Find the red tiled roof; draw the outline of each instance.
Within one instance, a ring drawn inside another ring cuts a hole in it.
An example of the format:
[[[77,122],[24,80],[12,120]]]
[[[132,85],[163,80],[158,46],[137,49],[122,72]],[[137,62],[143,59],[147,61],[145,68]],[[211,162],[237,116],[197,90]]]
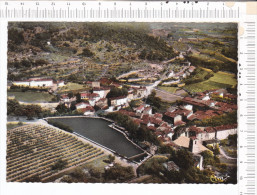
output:
[[[125,115],[132,116],[130,117],[135,117],[136,115],[136,113],[125,110],[119,110],[119,112]]]
[[[158,125],[159,125],[163,122],[162,119],[157,118],[153,117],[151,117],[149,118],[151,123]]]
[[[151,130],[156,131],[156,127],[152,126],[148,126],[148,129]]]
[[[143,121],[141,119],[133,118],[133,120],[136,124],[140,125]]]
[[[193,131],[197,134],[203,132],[203,130],[197,127],[193,126],[191,126],[191,128],[190,126],[188,130],[191,131]]]
[[[184,125],[186,123],[182,121],[178,121],[174,123],[174,126]]]
[[[216,130],[219,131],[231,129],[237,128],[237,124],[234,124],[230,125],[223,125],[215,127]]]
[[[155,118],[159,118],[162,119],[163,115],[160,113],[155,113],[154,116]]]
[[[128,96],[118,96],[120,97],[115,97],[109,99],[112,100],[123,99],[127,97]]]
[[[94,112],[95,111],[93,107],[92,106],[88,106],[85,108],[79,109],[83,112],[89,111]]]
[[[211,127],[207,127],[206,126],[205,131],[209,133],[214,132],[215,132],[215,128]]]
[[[142,110],[144,107],[144,105],[140,105],[140,106],[135,109],[137,110]]]

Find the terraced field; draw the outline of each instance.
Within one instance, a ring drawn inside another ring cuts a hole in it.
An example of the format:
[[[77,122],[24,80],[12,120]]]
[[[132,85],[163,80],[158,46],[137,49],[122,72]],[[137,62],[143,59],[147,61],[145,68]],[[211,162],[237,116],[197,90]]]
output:
[[[43,181],[57,173],[66,169],[80,165],[81,165],[103,155],[103,151],[83,142],[76,137],[63,131],[52,127],[40,125],[27,125],[12,129],[7,132],[7,182],[23,182],[28,180],[31,178],[36,177]],[[61,169],[53,169],[53,167],[60,159],[68,163]]]
[[[195,92],[202,92],[208,90],[214,89],[227,88],[234,87],[237,83],[237,81],[233,74],[228,73],[224,72],[218,72],[213,74],[215,75],[209,79],[205,81],[193,84],[190,84],[183,87],[188,91],[192,93]]]

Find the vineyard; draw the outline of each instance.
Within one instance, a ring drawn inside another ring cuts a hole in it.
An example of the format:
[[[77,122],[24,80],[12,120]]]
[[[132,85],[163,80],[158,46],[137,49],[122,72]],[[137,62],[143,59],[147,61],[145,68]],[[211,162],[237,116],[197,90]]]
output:
[[[53,127],[40,125],[26,125],[9,130],[7,134],[7,181],[12,182],[14,181],[19,182],[27,182],[30,178],[37,177],[42,182],[62,170],[58,169],[52,169],[60,160],[66,162],[65,167],[62,167],[63,170],[66,169],[83,164],[99,156],[103,155],[103,151],[83,142],[73,135]]]

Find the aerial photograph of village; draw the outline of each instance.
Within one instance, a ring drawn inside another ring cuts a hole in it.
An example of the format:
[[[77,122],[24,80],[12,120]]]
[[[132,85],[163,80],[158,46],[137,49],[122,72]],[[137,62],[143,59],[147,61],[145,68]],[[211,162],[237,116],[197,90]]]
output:
[[[237,23],[138,23],[68,22],[8,22],[7,129],[6,182],[72,183],[96,183],[179,184],[195,183],[210,184],[237,184],[237,75],[238,27]]]

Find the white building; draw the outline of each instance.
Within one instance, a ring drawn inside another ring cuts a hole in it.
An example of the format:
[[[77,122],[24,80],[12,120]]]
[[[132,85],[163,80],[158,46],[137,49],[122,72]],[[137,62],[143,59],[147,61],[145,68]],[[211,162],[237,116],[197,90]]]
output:
[[[93,116],[95,113],[95,111],[93,107],[89,106],[85,108],[84,108],[83,112],[84,110],[84,115],[87,116]]]
[[[57,84],[58,87],[62,87],[66,85],[65,84],[64,81],[58,81]]]
[[[76,106],[76,109],[80,109],[85,108],[89,106],[90,106],[90,104],[83,102],[79,103],[78,103],[74,106]]]
[[[235,125],[225,125],[223,126],[215,127],[216,131],[216,139],[219,139],[220,140],[228,138],[229,135],[232,135],[237,133],[237,126]]]
[[[100,98],[105,98],[108,93],[110,92],[110,88],[94,88],[93,91],[93,93],[98,94]]]
[[[13,85],[22,86],[37,87],[49,87],[53,86],[53,80],[51,79],[46,79],[36,78],[32,78],[27,80],[21,81],[13,81]]]

